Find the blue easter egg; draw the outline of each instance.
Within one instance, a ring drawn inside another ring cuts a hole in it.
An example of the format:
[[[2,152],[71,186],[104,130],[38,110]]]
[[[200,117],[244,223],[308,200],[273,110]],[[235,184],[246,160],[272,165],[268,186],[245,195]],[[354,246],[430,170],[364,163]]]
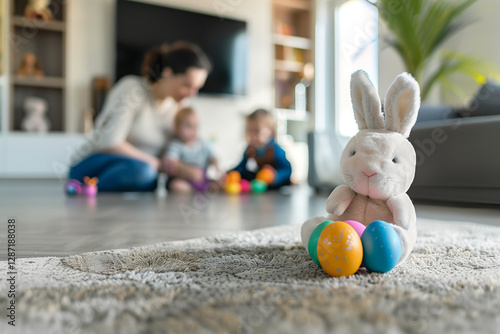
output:
[[[390,223],[378,220],[368,225],[362,235],[361,239],[363,246],[363,262],[366,268],[370,271],[384,273],[390,271],[398,262],[401,255],[401,245],[400,240],[395,230]]]

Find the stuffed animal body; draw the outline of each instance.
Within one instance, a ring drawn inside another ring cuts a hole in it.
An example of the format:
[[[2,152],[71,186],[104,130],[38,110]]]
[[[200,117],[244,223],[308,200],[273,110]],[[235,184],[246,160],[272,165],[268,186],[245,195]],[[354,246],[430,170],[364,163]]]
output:
[[[327,217],[314,217],[305,222],[302,227],[302,241],[306,248],[311,234],[315,227],[326,220],[340,221],[355,220],[367,226],[375,220],[382,220],[392,224],[401,241],[402,250],[398,265],[404,262],[414,247],[416,239],[416,214],[413,204],[406,193],[414,179],[416,160],[416,153],[410,142],[406,139],[415,123],[420,105],[420,92],[418,83],[407,73],[399,74],[388,90],[385,100],[385,119],[381,109],[381,101],[375,88],[364,71],[356,71],[351,77],[351,95],[355,117],[360,131],[348,142],[340,158],[341,171],[345,184],[337,187],[328,198],[326,208],[328,213]]]

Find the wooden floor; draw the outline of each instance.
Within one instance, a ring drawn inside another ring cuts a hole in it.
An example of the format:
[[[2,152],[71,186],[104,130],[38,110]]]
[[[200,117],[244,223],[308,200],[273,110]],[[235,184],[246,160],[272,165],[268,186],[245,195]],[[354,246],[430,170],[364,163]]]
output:
[[[271,226],[290,224],[299,224],[310,217],[325,214],[325,203],[327,195],[316,195],[306,186],[295,186],[287,191],[255,195],[230,196],[223,194],[204,196],[189,196],[169,195],[164,198],[158,198],[152,193],[99,194],[94,200],[83,197],[68,197],[63,194],[63,184],[54,180],[0,180],[0,234],[2,238],[0,244],[0,260],[6,260],[6,247],[7,219],[12,218],[16,219],[16,257],[61,256],[89,251],[129,247],[172,240],[180,240],[217,234],[223,232],[256,229]],[[416,203],[418,217],[455,221],[467,221],[500,226],[500,207],[463,207]]]

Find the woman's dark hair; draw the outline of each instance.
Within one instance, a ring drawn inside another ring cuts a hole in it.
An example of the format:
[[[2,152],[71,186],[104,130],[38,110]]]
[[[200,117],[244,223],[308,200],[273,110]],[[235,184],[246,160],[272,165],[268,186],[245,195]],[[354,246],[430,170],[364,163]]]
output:
[[[188,69],[192,67],[206,70],[207,72],[211,72],[212,66],[208,57],[197,45],[186,42],[176,42],[170,45],[163,45],[160,47],[151,49],[145,54],[142,67],[142,74],[147,78],[150,83],[155,83],[161,78],[163,70],[166,68],[170,68],[174,74],[184,74]]]

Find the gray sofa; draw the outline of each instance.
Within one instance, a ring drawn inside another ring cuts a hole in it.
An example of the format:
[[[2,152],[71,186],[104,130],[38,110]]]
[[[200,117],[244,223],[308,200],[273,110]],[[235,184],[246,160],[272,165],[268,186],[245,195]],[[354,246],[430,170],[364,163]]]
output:
[[[415,125],[409,139],[417,153],[417,166],[415,179],[408,193],[413,200],[432,200],[452,202],[494,204],[500,204],[500,85],[493,83],[487,83],[480,89],[467,108],[460,109],[444,106],[422,105]],[[324,156],[330,156],[329,163],[338,165],[338,160],[345,143],[330,133],[319,133],[313,132],[308,134],[309,150],[309,184],[317,190],[330,190],[342,183],[334,167],[331,174],[325,173]]]
[[[436,106],[422,105],[418,118],[409,138],[417,153],[417,166],[415,179],[409,192],[410,197],[414,199],[435,200],[458,202],[494,204],[500,204],[500,85],[493,83],[483,85],[467,108],[461,109],[455,109],[445,106]]]

